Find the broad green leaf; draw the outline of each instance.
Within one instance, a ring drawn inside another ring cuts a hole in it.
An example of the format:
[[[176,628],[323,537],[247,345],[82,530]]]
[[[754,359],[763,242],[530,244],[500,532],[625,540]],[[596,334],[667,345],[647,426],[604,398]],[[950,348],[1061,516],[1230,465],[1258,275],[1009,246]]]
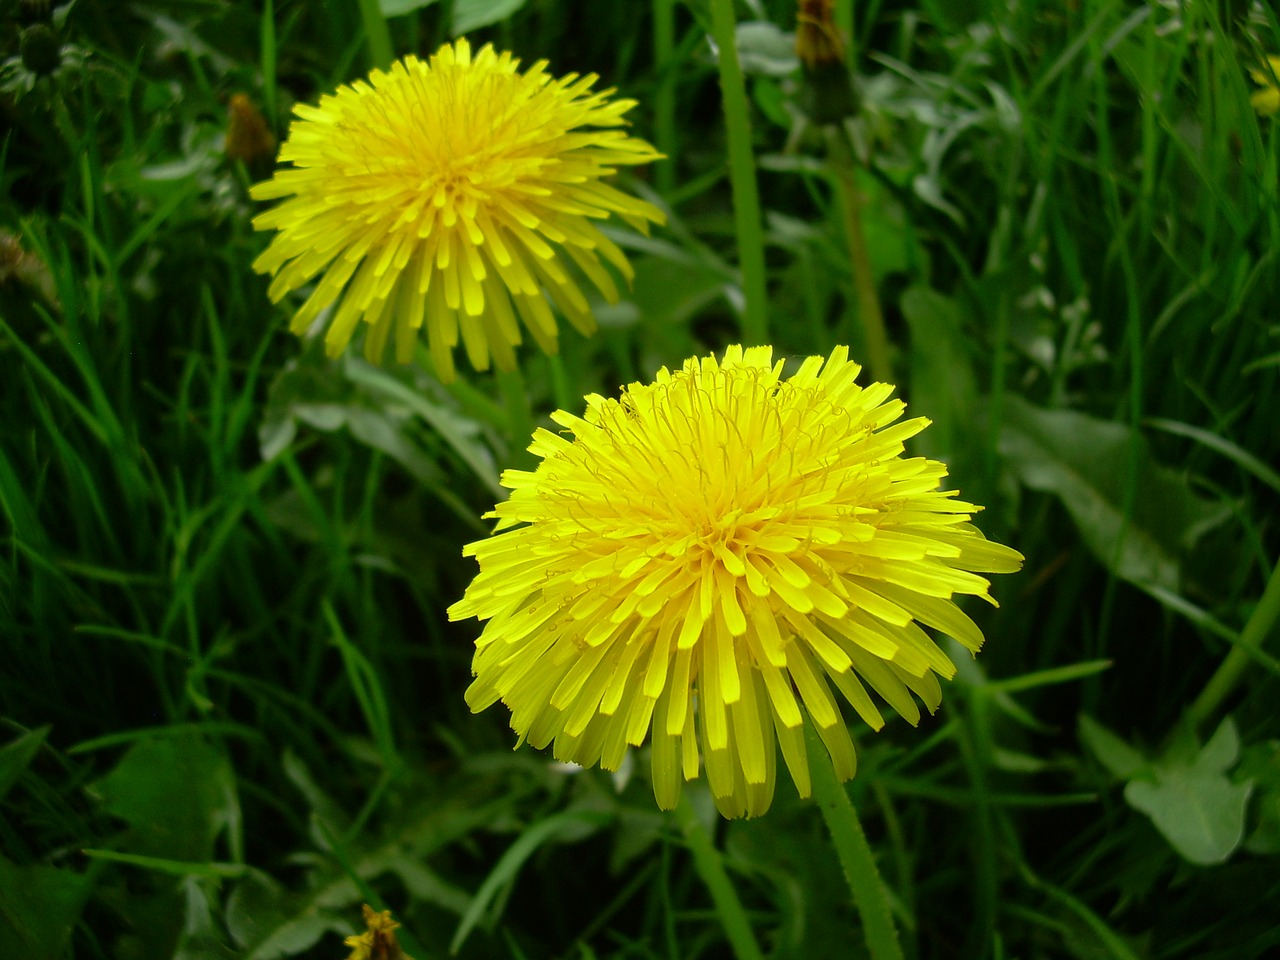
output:
[[[1125,788],[1125,799],[1136,809],[1150,816],[1155,825],[1179,854],[1190,862],[1201,865],[1213,865],[1225,862],[1240,843],[1243,835],[1245,809],[1251,790],[1251,784],[1232,784],[1226,777],[1199,774],[1191,767],[1158,772],[1156,782],[1132,781]]]
[[[0,749],[0,800],[3,800],[9,791],[18,781],[35,756],[48,734],[50,727],[45,726],[27,732]]]
[[[456,37],[474,30],[502,21],[516,12],[525,5],[526,0],[453,0],[452,34]]]
[[[1125,789],[1125,798],[1130,805],[1151,817],[1154,824],[1179,854],[1190,862],[1201,865],[1224,863],[1240,844],[1244,833],[1246,807],[1253,787],[1252,781],[1233,783],[1224,772],[1235,764],[1239,755],[1239,741],[1233,722],[1228,718],[1199,753],[1189,760],[1183,757],[1173,761],[1156,763],[1153,780],[1132,780]]]
[[[70,870],[43,865],[16,866],[0,856],[0,957],[27,960],[58,960],[62,957],[73,928],[93,887],[89,877]]]
[[[95,784],[91,792],[101,800],[106,811],[128,822],[132,828],[124,844],[124,852],[180,861],[211,861],[215,837],[226,825],[238,822],[239,812],[233,771],[223,751],[191,733],[137,742],[123,757],[113,771]]]
[[[1153,586],[1176,592],[1180,588],[1183,560],[1199,538],[1230,515],[1227,506],[1202,499],[1193,492],[1186,477],[1153,461],[1143,438],[1124,425],[1065,410],[1046,410],[1010,394],[1005,401],[999,449],[1011,469],[1028,488],[1057,494],[1072,517],[1082,537],[1099,561],[1116,575],[1140,586]],[[1133,445],[1137,445],[1137,494],[1125,522],[1125,487]]]

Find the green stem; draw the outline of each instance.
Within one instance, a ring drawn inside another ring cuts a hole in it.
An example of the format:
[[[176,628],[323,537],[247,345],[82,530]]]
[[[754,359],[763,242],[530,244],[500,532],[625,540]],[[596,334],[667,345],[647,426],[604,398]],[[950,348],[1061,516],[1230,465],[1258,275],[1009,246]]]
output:
[[[870,370],[876,380],[887,383],[894,383],[887,336],[861,217],[863,198],[856,184],[856,160],[843,127],[832,127],[828,136],[828,160],[837,180],[838,192],[843,214],[858,318],[862,327]]]
[[[558,409],[576,414],[583,405],[583,395],[573,387],[566,371],[560,353],[547,355],[552,384],[553,394]]]
[[[836,0],[834,18],[835,25],[847,42],[846,51],[846,62],[851,65],[856,58],[857,52],[853,27],[854,13],[853,9],[854,5],[853,0]]]
[[[276,44],[274,4],[273,0],[266,0],[261,17],[260,28],[260,63],[263,76],[263,103],[268,124],[274,132],[278,129],[279,119],[277,115],[277,48]]]
[[[747,346],[767,343],[767,307],[762,225],[745,83],[737,56],[735,25],[732,0],[710,0],[714,39],[719,49],[719,70],[728,141],[729,166],[744,296],[743,339]]]
[[[1226,697],[1234,690],[1253,659],[1253,654],[1260,649],[1280,618],[1280,563],[1276,563],[1262,596],[1240,635],[1239,643],[1231,650],[1189,708],[1188,714],[1194,726],[1202,727],[1216,715]]]
[[[842,783],[836,777],[834,769],[826,759],[826,750],[810,722],[804,724],[809,756],[815,759],[810,764],[814,797],[822,813],[832,837],[836,852],[863,924],[864,937],[872,960],[904,960],[892,919],[888,894],[855,810]]]
[[[497,371],[496,376],[506,414],[509,443],[509,458],[511,465],[521,469],[528,469],[536,459],[526,449],[531,439],[533,431],[533,419],[528,394],[522,373],[518,367],[510,371]]]
[[[654,94],[654,129],[657,149],[667,157],[667,162],[655,165],[654,172],[658,192],[668,199],[675,186],[676,123],[676,80],[678,75],[674,61],[675,37],[675,0],[654,0],[653,9],[654,22],[653,33],[655,66],[658,78],[658,84]]]
[[[722,862],[721,856],[688,800],[685,790],[674,813],[693,858],[695,868],[707,887],[737,960],[763,960],[763,955],[757,943],[748,918]]]
[[[393,49],[388,25],[377,0],[359,0],[360,9],[369,56],[373,67],[384,70],[390,68],[393,58]]]

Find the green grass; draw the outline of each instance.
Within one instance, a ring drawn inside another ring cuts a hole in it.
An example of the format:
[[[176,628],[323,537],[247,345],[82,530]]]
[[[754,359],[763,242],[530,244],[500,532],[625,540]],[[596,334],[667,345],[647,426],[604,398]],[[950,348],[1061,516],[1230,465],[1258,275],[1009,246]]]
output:
[[[766,818],[725,824],[696,783],[679,818],[657,811],[644,770],[567,772],[529,748],[515,752],[502,710],[471,716],[463,701],[476,625],[445,620],[473,571],[460,546],[484,533],[498,477],[550,411],[745,337],[733,196],[708,4],[528,4],[471,34],[562,72],[594,72],[637,102],[633,129],[670,156],[628,184],[668,208],[671,222],[648,240],[617,233],[638,268],[634,288],[591,340],[566,330],[560,358],[522,353],[522,382],[466,373],[446,389],[421,370],[329,361],[293,336],[250,264],[267,239],[251,230],[250,172],[221,154],[229,95],[245,91],[285,135],[290,108],[361,74],[383,55],[369,4],[170,2],[79,1],[56,25],[64,68],[37,80],[11,60],[3,72],[0,336],[0,955],[33,958],[345,957],[364,902],[394,911],[413,957],[719,957],[759,950],[770,958],[870,955],[818,809],[785,783]],[[1027,555],[1025,572],[996,584],[999,611],[971,609],[989,639],[917,730],[893,719],[880,735],[854,724],[860,770],[846,790],[862,820],[907,958],[1250,958],[1280,947],[1280,734],[1276,588],[1280,382],[1280,126],[1251,110],[1249,69],[1280,49],[1280,24],[1267,4],[974,1],[837,3],[837,17],[853,25],[862,110],[855,122],[864,233],[889,336],[893,373],[913,412],[934,420],[915,452],[945,458],[985,532]],[[770,339],[781,354],[824,353],[839,342],[865,357],[839,194],[820,131],[793,130],[800,74],[759,71],[758,35],[741,50],[763,221]],[[429,53],[476,4],[455,0],[387,20],[392,51]],[[793,3],[736,4],[736,17],[793,29]],[[25,22],[13,4],[0,21],[0,44],[16,59]]]

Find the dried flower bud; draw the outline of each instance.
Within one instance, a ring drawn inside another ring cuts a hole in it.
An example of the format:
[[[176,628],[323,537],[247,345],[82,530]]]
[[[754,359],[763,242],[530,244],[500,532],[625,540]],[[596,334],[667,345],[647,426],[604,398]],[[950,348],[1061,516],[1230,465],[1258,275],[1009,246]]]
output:
[[[833,18],[834,0],[798,0],[796,43],[797,53],[807,72],[819,67],[844,62],[845,42]]]
[[[261,112],[245,93],[236,93],[231,96],[229,104],[229,121],[225,144],[225,152],[230,161],[240,160],[250,167],[256,162],[273,158],[275,153],[276,141]]]
[[[53,278],[47,264],[39,257],[24,248],[18,235],[0,228],[0,291],[14,283],[20,284],[41,297],[45,302],[56,310],[60,308]]]
[[[857,112],[857,100],[851,76],[845,61],[846,43],[833,18],[834,0],[798,0],[796,43],[797,53],[804,69],[806,83],[803,104],[811,122],[820,126],[839,122]]]

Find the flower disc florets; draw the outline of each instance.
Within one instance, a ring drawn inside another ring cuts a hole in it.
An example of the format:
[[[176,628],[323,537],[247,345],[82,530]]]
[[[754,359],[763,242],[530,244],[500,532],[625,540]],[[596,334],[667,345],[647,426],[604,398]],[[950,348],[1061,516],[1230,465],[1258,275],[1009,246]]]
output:
[[[467,546],[481,571],[449,616],[487,619],[477,645],[467,702],[477,712],[500,699],[512,709],[512,729],[539,748],[551,742],[558,759],[616,770],[628,747],[642,744],[652,727],[652,781],[660,807],[676,804],[682,779],[697,777],[702,756],[718,807],[725,816],[758,815],[772,802],[778,746],[801,795],[810,792],[803,723],[808,714],[843,780],[854,775],[854,749],[832,686],[876,730],[884,724],[866,686],[912,723],[919,721],[916,697],[932,712],[941,701],[937,677],[954,675],[954,665],[916,621],[946,632],[976,652],[982,633],[951,599],[958,593],[990,598],[982,572],[1012,572],[1022,564],[1018,552],[987,540],[967,520],[978,508],[936,488],[947,470],[937,461],[902,457],[904,441],[928,425],[924,418],[897,422],[905,408],[886,383],[860,388],[844,347],[808,360],[787,380],[769,348],[729,347],[723,359],[690,359],[676,374],[662,369],[652,385],[631,384],[617,401],[590,395],[585,416],[552,415],[569,436],[538,430],[529,449],[543,460],[534,472],[507,470],[502,479],[513,495],[488,515],[498,519],[494,537]]]
[[[275,275],[268,292],[275,302],[319,275],[320,280],[292,319],[294,332],[304,333],[324,308],[339,300],[325,338],[329,355],[342,353],[361,319],[366,323],[365,354],[376,363],[394,335],[396,358],[407,363],[424,325],[435,366],[444,380],[454,376],[452,352],[460,338],[474,368],[487,369],[491,353],[500,369],[513,369],[521,336],[519,318],[545,352],[555,352],[558,328],[547,297],[583,334],[594,331],[595,320],[577,279],[585,275],[611,303],[619,294],[602,257],[630,282],[632,270],[624,254],[593,223],[616,214],[641,231],[665,218],[660,210],[601,182],[622,164],[644,164],[660,156],[650,145],[619,130],[635,101],[608,99],[612,91],[592,92],[596,76],[551,78],[543,60],[519,74],[519,61],[486,45],[474,57],[465,38],[424,61],[412,56],[321,99],[318,106],[301,105],[279,158],[292,164],[251,191],[256,200],[289,198],[254,221],[256,228],[279,231],[254,268]]]

